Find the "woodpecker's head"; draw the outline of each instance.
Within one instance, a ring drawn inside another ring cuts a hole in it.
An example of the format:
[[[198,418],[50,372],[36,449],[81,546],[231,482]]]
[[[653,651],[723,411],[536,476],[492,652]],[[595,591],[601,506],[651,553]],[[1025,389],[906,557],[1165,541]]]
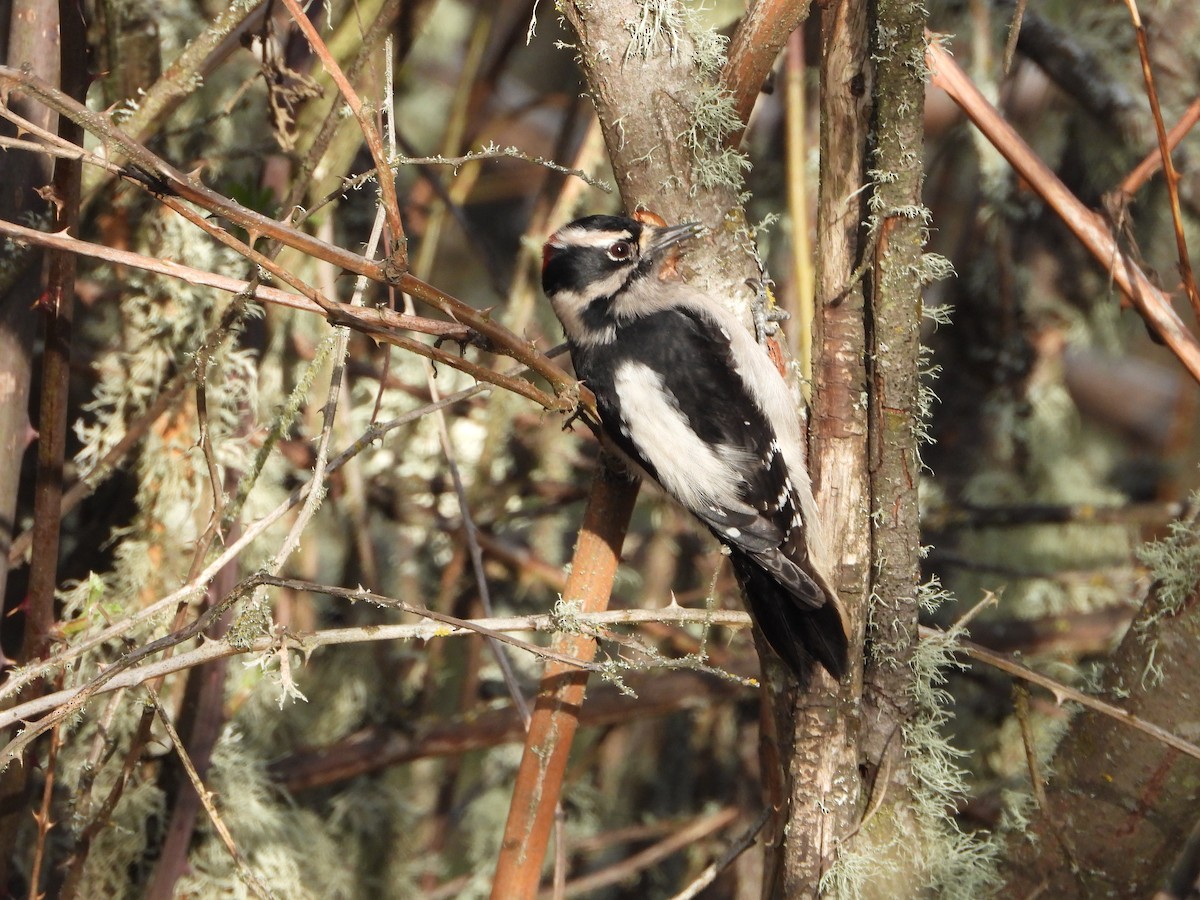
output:
[[[543,288],[572,343],[587,344],[612,339],[613,328],[618,319],[644,314],[656,306],[653,287],[658,281],[657,276],[669,257],[665,251],[682,241],[697,235],[703,228],[698,222],[673,226],[657,225],[632,218],[596,215],[579,219],[561,228],[543,245]]]

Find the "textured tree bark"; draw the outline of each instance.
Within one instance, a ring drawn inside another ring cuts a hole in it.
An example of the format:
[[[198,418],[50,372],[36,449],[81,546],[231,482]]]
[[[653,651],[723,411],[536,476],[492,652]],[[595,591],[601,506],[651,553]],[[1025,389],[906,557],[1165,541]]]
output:
[[[742,313],[751,294],[744,281],[758,276],[757,267],[738,231],[744,222],[739,183],[697,185],[697,151],[683,136],[691,134],[697,123],[697,109],[703,89],[715,90],[716,71],[707,76],[698,69],[697,48],[689,32],[676,20],[646,23],[647,11],[638,0],[617,0],[601,4],[579,2],[563,5],[566,18],[579,37],[576,49],[601,125],[622,200],[629,212],[642,207],[659,214],[668,222],[702,221],[711,231],[701,242],[705,249],[689,253],[686,262],[713,291],[729,298],[732,309],[738,296],[743,297]],[[630,23],[644,23],[641,37],[631,36]],[[725,135],[707,135],[715,149]]]
[[[860,648],[870,592],[885,591],[890,613],[879,637],[888,646],[888,666],[872,670],[869,735],[877,771],[884,749],[896,755],[902,743],[892,739],[907,711],[908,664],[915,633],[917,566],[916,452],[914,448],[923,222],[908,215],[920,202],[923,90],[923,14],[902,4],[880,11],[878,51],[890,54],[890,85],[874,127],[888,130],[876,162],[895,176],[879,200],[882,215],[874,269],[866,280],[854,276],[862,261],[867,215],[867,143],[872,114],[871,9],[863,0],[843,0],[825,5],[822,14],[822,163],[819,201],[818,340],[812,466],[841,596],[852,614]],[[698,185],[696,147],[683,138],[695,127],[697,101],[709,87],[696,44],[686,32],[638,31],[630,23],[646,23],[645,7],[630,0],[597,11],[580,2],[566,7],[626,207],[646,204],[669,221],[700,219],[713,230],[706,250],[688,255],[697,277],[735,306],[758,267],[740,245],[742,217],[737,185]],[[865,801],[859,771],[861,674],[837,687],[822,673],[802,692],[766,656],[765,686],[773,707],[777,746],[765,747],[765,769],[779,764],[786,773],[763,896],[812,897],[842,844],[858,826]],[[748,20],[774,14],[792,28],[800,16],[798,4],[756,4]],[[742,116],[750,109],[744,85],[733,97]],[[868,312],[864,286],[874,293]],[[872,512],[883,511],[873,527]]]
[[[920,4],[885,0],[876,4],[871,39],[874,74],[873,227],[873,266],[869,278],[872,299],[867,319],[868,357],[870,514],[873,608],[867,638],[871,651],[864,672],[864,755],[871,770],[891,774],[873,785],[876,798],[887,797],[886,805],[907,806],[907,792],[889,790],[907,785],[909,771],[902,758],[901,727],[914,716],[912,659],[917,637],[920,529],[917,493],[921,465],[918,448],[920,332],[926,227],[922,196],[924,154],[925,32],[927,14]],[[880,821],[904,817],[898,809]]]
[[[818,507],[823,513],[836,585],[855,626],[851,640],[853,677],[835,694],[828,690],[778,696],[789,783],[789,810],[774,866],[776,877],[764,884],[764,896],[815,897],[821,878],[834,861],[839,845],[858,824],[862,805],[862,783],[858,770],[860,721],[856,702],[861,690],[861,641],[870,573],[869,488],[866,411],[861,401],[866,381],[863,283],[852,278],[862,253],[862,227],[867,215],[864,191],[870,103],[867,46],[868,6],[859,0],[845,0],[821,8],[821,162],[817,212],[816,305],[811,469]]]
[[[1090,711],[1077,714],[1055,753],[1046,786],[1046,808],[1030,810],[1030,827],[1009,837],[1004,864],[1007,880],[1002,895],[1083,898],[1150,896],[1163,885],[1178,854],[1185,847],[1200,810],[1200,763],[1111,718]],[[1166,614],[1160,587],[1139,613],[1107,667],[1102,694],[1133,715],[1168,728],[1187,740],[1200,741],[1200,668],[1195,665],[1195,648],[1200,645],[1200,591],[1193,587],[1178,613]]]
[[[34,501],[33,546],[21,657],[25,660],[41,659],[47,652],[54,623],[60,542],[61,514],[68,420],[68,411],[77,255],[62,250],[47,253],[46,292],[40,306],[44,320],[38,424],[37,472]],[[72,63],[61,68],[61,89],[83,103],[90,78],[87,68],[87,49],[82,19],[67,14],[60,27],[61,56]],[[52,186],[55,215],[51,228],[59,233],[75,229],[79,221],[82,162],[60,158],[54,162]],[[83,130],[75,123],[64,118],[59,121],[59,136],[75,144],[83,144]]]
[[[29,396],[36,317],[35,302],[41,290],[42,276],[38,255],[22,254],[0,278],[0,605],[4,600],[8,578],[8,554],[12,539],[22,461],[34,434],[28,415]],[[59,73],[57,4],[40,0],[18,0],[12,4],[5,58],[14,66],[29,65],[36,75],[57,84]],[[5,173],[0,182],[0,216],[11,222],[34,213],[48,213],[48,206],[34,191],[51,180],[51,160],[24,152],[9,152],[4,163]],[[20,115],[53,132],[58,118],[40,104],[14,97],[10,104]],[[0,124],[0,133],[11,135],[14,129],[6,122]]]
[[[0,608],[3,604],[9,573],[8,551],[11,545],[23,457],[34,435],[28,414],[36,316],[35,303],[41,291],[42,277],[40,256],[21,256],[9,270],[15,277],[0,284]],[[42,0],[18,0],[12,3],[5,58],[13,65],[29,65],[33,72],[56,84],[59,76],[59,4]],[[32,213],[46,214],[47,205],[36,196],[35,189],[49,182],[52,171],[49,159],[22,152],[7,153],[4,178],[0,178],[0,216],[11,221]],[[8,885],[13,846],[26,809],[28,766],[9,766],[0,777],[0,885]],[[24,117],[53,132],[58,120],[44,107],[12,97],[9,105]],[[0,133],[10,134],[13,129],[3,122]]]
[[[822,164],[819,202],[818,339],[821,350],[816,376],[814,478],[830,535],[839,589],[862,638],[868,595],[884,595],[889,612],[877,637],[886,648],[887,665],[871,669],[868,734],[860,737],[860,675],[839,688],[821,675],[801,693],[768,660],[765,681],[774,709],[780,761],[787,774],[764,896],[812,897],[842,844],[858,826],[865,801],[858,767],[862,738],[872,747],[871,769],[880,771],[884,752],[898,756],[902,743],[894,738],[909,709],[906,701],[916,617],[917,540],[915,421],[923,222],[910,215],[920,202],[923,12],[901,4],[879,10],[874,33],[868,3],[846,0],[822,8]],[[689,257],[712,288],[736,295],[744,278],[755,275],[733,237],[727,223],[741,221],[736,191],[729,187],[706,191],[698,208],[695,201],[692,150],[676,139],[692,126],[691,101],[705,86],[691,61],[696,48],[687,40],[661,42],[650,59],[630,53],[628,22],[639,21],[637,4],[596,17],[578,4],[567,15],[580,36],[580,50],[622,192],[629,207],[653,197],[652,207],[670,221],[697,217],[716,230],[709,253]],[[882,131],[876,163],[892,174],[877,208],[883,211],[873,272],[864,280],[853,277],[862,261],[866,208],[867,150],[874,86],[869,59],[872,33],[889,37],[875,42],[890,77],[874,127]],[[878,790],[903,777],[904,767],[892,760]],[[794,27],[796,9],[785,5],[776,7]],[[863,286],[873,291],[869,312]],[[749,110],[743,90],[740,110]]]
[[[710,87],[695,61],[696,48],[686,34],[660,41],[647,58],[632,52],[627,24],[643,15],[641,4],[626,2],[604,7],[602,15],[580,3],[567,7],[567,17],[580,37],[578,47],[627,209],[644,203],[669,221],[701,220],[712,229],[706,249],[687,256],[702,284],[745,315],[750,294],[744,282],[759,275],[754,259],[744,249],[743,217],[737,185],[707,186],[697,194],[695,149],[679,139],[695,126],[697,99]],[[859,227],[866,213],[860,195],[867,121],[862,90],[866,53],[864,4],[837,4],[830,29],[833,34],[834,125],[822,128],[826,157],[835,160],[823,200],[826,221],[837,245],[821,258],[825,264],[824,296],[829,306],[827,362],[818,384],[829,421],[831,441],[843,440],[834,456],[818,463],[830,522],[848,538],[830,557],[842,561],[842,583],[853,606],[863,598],[867,567],[865,425],[858,400],[863,384],[862,302],[859,290],[847,304],[844,294],[856,262]],[[771,654],[763,654],[765,690],[774,712],[775,736],[768,735],[763,746],[764,776],[780,810],[763,895],[798,897],[813,895],[841,840],[858,823],[857,722],[851,713],[858,688],[853,682],[841,694],[822,672],[807,691],[799,692]],[[772,770],[778,766],[787,774],[782,785]],[[848,38],[847,18],[853,23],[854,40]],[[858,336],[847,340],[843,329]]]

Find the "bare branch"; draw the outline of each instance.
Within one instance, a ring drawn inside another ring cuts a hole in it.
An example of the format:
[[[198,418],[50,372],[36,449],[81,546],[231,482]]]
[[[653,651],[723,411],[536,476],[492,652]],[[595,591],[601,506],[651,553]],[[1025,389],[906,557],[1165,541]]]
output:
[[[1057,702],[1073,701],[1125,724],[1186,755],[1200,760],[1200,747],[1096,697],[1089,695],[1016,662],[1010,657],[990,650],[964,639],[959,639],[956,646],[962,653],[1016,677],[1044,688],[1053,694]],[[943,637],[945,633],[937,629],[921,626],[920,633],[923,638]]]
[[[363,600],[409,613],[437,623],[381,625],[333,629],[286,636],[282,648],[309,654],[320,647],[399,640],[428,640],[474,634],[488,636],[574,670],[601,671],[602,667],[588,660],[510,637],[512,632],[561,633],[562,620],[552,615],[511,616],[468,620],[446,615],[372,592],[260,575],[242,583],[241,590],[261,584],[328,594],[352,601]],[[154,662],[123,666],[123,670],[88,692],[89,685],[65,689],[0,712],[0,730],[58,708],[87,692],[88,697],[139,686],[145,682],[224,658],[268,652],[281,647],[279,638],[267,635],[249,643],[233,643],[226,639],[205,641],[200,647]],[[748,615],[742,611],[695,609],[676,606],[657,609],[606,610],[572,615],[572,622],[598,628],[655,623],[683,625],[688,624],[740,628],[750,626]],[[137,651],[139,660],[165,649],[161,639]],[[173,642],[179,643],[194,636],[194,627]]]
[[[1100,215],[1087,208],[1073,195],[976,88],[935,38],[928,43],[927,61],[931,71],[931,83],[946,91],[1014,168],[1061,218],[1066,225],[1109,273],[1113,280],[1196,380],[1200,381],[1200,344],[1171,307],[1169,300],[1118,246]]]

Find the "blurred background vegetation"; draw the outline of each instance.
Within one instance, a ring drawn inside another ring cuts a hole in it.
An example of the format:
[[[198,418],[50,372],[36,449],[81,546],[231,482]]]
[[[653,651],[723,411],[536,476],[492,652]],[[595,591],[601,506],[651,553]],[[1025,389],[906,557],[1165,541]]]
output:
[[[66,479],[91,478],[92,493],[62,515],[51,653],[93,642],[49,674],[46,692],[83,684],[122,654],[174,631],[190,617],[160,603],[311,477],[325,428],[335,455],[377,424],[417,413],[327,476],[327,495],[281,571],[294,579],[381,594],[461,618],[547,613],[558,601],[598,448],[589,431],[500,388],[473,393],[435,412],[430,402],[474,387],[471,376],[352,331],[342,363],[337,334],[323,316],[267,305],[103,260],[79,259],[70,361]],[[949,625],[991,593],[997,601],[972,619],[971,637],[1081,688],[1091,686],[1153,580],[1137,550],[1185,514],[1199,453],[1195,386],[1062,225],[939,91],[928,94],[925,202],[932,213],[931,246],[957,273],[927,289],[930,405],[921,488],[925,571],[950,593],[929,623]],[[266,649],[176,674],[157,685],[244,861],[278,897],[469,897],[487,894],[521,750],[522,720],[495,652],[481,637],[370,641],[371,626],[418,620],[371,602],[280,586],[249,592],[208,630],[248,643],[265,636],[362,628],[347,645]],[[335,0],[308,12],[364,100],[376,110],[393,90],[398,153],[413,158],[517,147],[522,157],[399,165],[397,181],[412,273],[491,316],[544,352],[562,337],[539,288],[540,244],[572,216],[619,209],[593,108],[554,5],[504,2]],[[198,170],[208,187],[273,217],[311,209],[303,229],[357,253],[368,244],[378,199],[374,182],[343,186],[373,165],[335,87],[281,6],[250,2],[86,2],[86,54],[69,60],[91,79],[86,100],[182,171]],[[756,658],[747,630],[648,624],[602,645],[638,698],[594,680],[563,798],[559,852],[571,897],[669,897],[693,879],[761,812]],[[7,887],[14,895],[239,897],[250,889],[199,803],[143,690],[102,695],[34,745],[0,844]],[[1089,207],[1113,209],[1126,243],[1170,292],[1179,286],[1176,246],[1161,174],[1118,211],[1113,190],[1156,144],[1126,5],[1063,0],[1029,5],[1011,58],[1005,58],[1013,5],[974,0],[932,5],[930,28],[948,34],[955,57],[1055,172]],[[968,777],[952,816],[983,847],[1029,803],[1028,731],[1044,759],[1070,712],[1036,694],[1019,719],[1009,677],[976,664],[947,674],[952,734]],[[816,197],[816,16],[790,51],[801,67],[801,108],[781,66],[759,99],[745,141],[750,216],[782,306],[798,315],[799,280],[812,277],[795,249],[815,224],[788,211],[796,160]],[[625,547],[613,608],[739,607],[734,580],[714,542],[660,495],[644,490]],[[80,238],[244,280],[256,269],[130,183],[85,166]],[[1168,128],[1200,93],[1200,7],[1160,1],[1143,8]],[[32,541],[12,553],[0,643],[15,672],[28,663],[27,609]],[[192,598],[191,618],[279,552],[297,507],[246,546],[207,592]],[[355,280],[328,263],[285,248],[279,264],[342,301],[351,300]],[[1193,248],[1200,191],[1200,142],[1190,133],[1176,149],[1181,204]],[[751,851],[724,870],[705,897],[757,897],[762,859]],[[1,461],[16,481],[15,534],[32,528],[35,450]],[[41,289],[20,291],[19,273],[39,265],[4,247],[4,302],[30,311]],[[27,188],[2,217],[48,231],[53,209]],[[539,656],[506,648],[513,683],[531,697],[542,667]],[[742,3],[697,4],[708,27],[730,32]],[[0,4],[0,46],[16,47],[20,0]],[[404,309],[403,297],[370,283],[361,302]],[[468,356],[505,372],[513,361],[471,347]],[[327,147],[312,147],[331,109],[338,124]],[[590,174],[595,184],[533,162],[541,157]],[[100,461],[130,433],[138,436],[113,465]],[[15,184],[19,148],[0,157]],[[806,138],[799,148],[785,138],[789,118]],[[44,382],[32,368],[31,410]],[[214,470],[224,502],[214,514]]]

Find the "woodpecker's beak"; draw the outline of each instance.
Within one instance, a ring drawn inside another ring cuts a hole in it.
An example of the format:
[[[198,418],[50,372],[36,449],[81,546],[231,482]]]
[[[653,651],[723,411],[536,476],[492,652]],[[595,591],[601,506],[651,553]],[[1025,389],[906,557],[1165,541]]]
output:
[[[654,228],[650,235],[644,254],[655,255],[674,245],[697,236],[704,230],[704,226],[698,222],[691,222],[678,225]]]

